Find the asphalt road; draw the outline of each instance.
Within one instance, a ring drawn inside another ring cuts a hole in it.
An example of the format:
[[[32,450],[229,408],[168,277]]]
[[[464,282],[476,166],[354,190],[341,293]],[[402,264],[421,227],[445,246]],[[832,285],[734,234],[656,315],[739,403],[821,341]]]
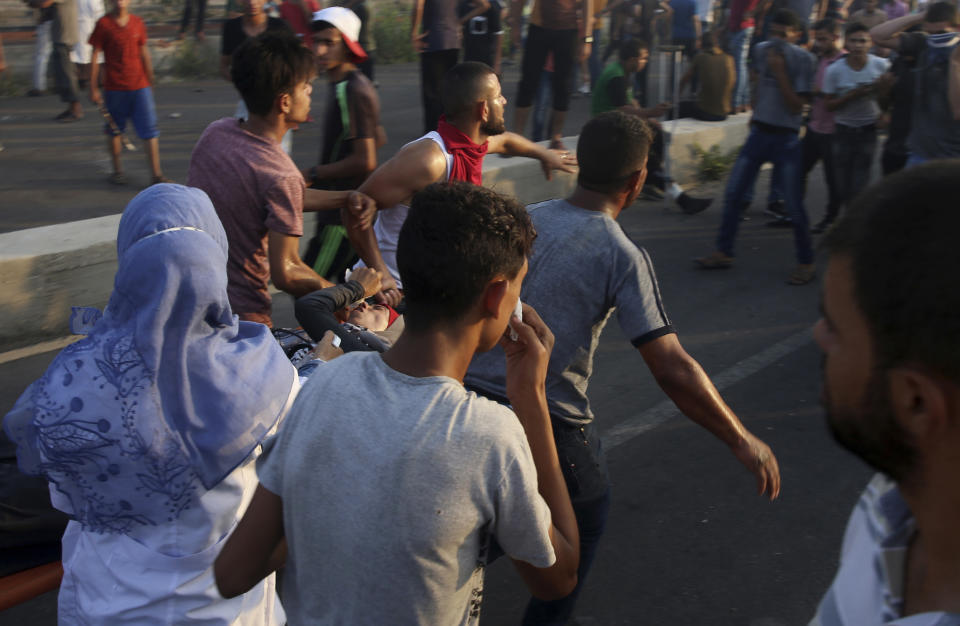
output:
[[[817,318],[818,286],[790,287],[783,282],[794,261],[790,230],[769,229],[756,208],[741,229],[735,268],[704,273],[693,268],[691,258],[711,251],[719,219],[719,205],[698,216],[685,216],[661,203],[639,202],[620,217],[626,232],[649,251],[656,267],[665,304],[687,350],[701,362],[747,427],[770,444],[780,461],[783,483],[780,500],[771,504],[756,496],[753,479],[715,438],[670,408],[642,361],[612,320],[601,342],[590,393],[609,454],[609,469],[614,485],[610,522],[575,619],[583,626],[615,624],[689,624],[769,626],[806,624],[834,573],[844,522],[870,472],[830,441],[819,405],[819,356],[808,334]],[[0,230],[116,213],[136,191],[106,186],[106,160],[96,140],[100,124],[91,118],[69,127],[47,121],[60,107],[51,99],[0,99],[0,138],[8,148],[0,154]],[[208,83],[159,87],[157,97],[163,131],[162,152],[169,176],[182,181],[197,127],[232,111],[234,98],[227,84]],[[390,141],[385,154],[420,133],[416,69],[412,66],[381,68],[381,97]],[[517,624],[527,595],[509,563],[502,559],[488,568],[482,624]],[[22,389],[40,374],[53,355],[49,353],[0,364],[0,415],[6,412]],[[55,624],[55,596],[50,594],[0,614],[0,624]],[[319,130],[314,123],[298,133],[294,155],[299,164],[315,156]],[[819,219],[825,196],[821,173],[814,171],[807,195],[812,220]],[[276,304],[280,324],[292,322],[290,300],[281,295]],[[568,123],[571,130],[585,111],[585,100],[578,100]],[[146,182],[146,168],[135,155],[129,171]],[[767,176],[762,176],[757,197],[764,198]]]

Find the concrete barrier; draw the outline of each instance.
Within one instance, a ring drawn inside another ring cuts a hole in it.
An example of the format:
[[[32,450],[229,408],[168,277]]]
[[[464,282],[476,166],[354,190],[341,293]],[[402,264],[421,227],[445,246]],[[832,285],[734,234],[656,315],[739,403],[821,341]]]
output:
[[[69,333],[68,324],[71,306],[103,307],[108,301],[116,268],[116,233],[120,215],[109,216],[0,234],[0,349],[1,353],[64,337]],[[575,175],[554,172],[551,181],[545,180],[539,161],[523,158],[506,158],[491,154],[484,160],[483,181],[485,186],[516,197],[525,204],[568,195],[575,187]],[[695,141],[706,149],[715,144],[725,151],[742,143],[746,135],[747,115],[740,115],[721,123],[707,123],[681,119],[670,150],[675,178],[682,183],[691,182],[696,171],[696,161],[690,148]],[[308,213],[305,217],[305,232],[308,236],[314,231],[315,216]],[[572,151],[576,147],[576,136],[563,140]]]

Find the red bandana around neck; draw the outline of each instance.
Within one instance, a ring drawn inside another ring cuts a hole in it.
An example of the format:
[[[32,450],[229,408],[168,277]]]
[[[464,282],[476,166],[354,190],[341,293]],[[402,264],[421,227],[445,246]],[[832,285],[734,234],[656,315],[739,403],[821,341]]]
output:
[[[445,120],[445,116],[441,116],[438,125],[437,131],[443,140],[447,150],[453,157],[450,180],[469,182],[480,186],[482,182],[482,161],[488,149],[487,141],[480,145],[476,144],[460,130]]]

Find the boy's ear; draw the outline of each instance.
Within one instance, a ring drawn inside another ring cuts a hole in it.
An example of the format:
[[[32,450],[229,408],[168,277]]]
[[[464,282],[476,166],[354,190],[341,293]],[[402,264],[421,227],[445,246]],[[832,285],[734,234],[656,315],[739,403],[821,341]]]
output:
[[[493,317],[497,317],[500,312],[503,300],[507,292],[508,282],[505,278],[499,277],[490,281],[485,288],[481,299],[483,307],[484,314]]]
[[[278,108],[280,113],[286,114],[290,111],[291,107],[291,95],[288,93],[284,93],[278,96],[275,104]]]

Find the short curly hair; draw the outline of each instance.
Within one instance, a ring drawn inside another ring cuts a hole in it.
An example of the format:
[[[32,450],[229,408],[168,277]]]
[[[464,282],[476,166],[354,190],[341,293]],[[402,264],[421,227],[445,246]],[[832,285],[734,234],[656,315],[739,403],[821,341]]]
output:
[[[438,323],[457,320],[465,314],[481,295],[486,284],[498,274],[513,279],[519,272],[530,252],[536,232],[525,208],[516,200],[485,188],[462,182],[434,183],[416,194],[411,203],[409,213],[400,231],[397,252],[397,264],[402,281],[406,303],[405,324],[413,330],[429,328]]]

